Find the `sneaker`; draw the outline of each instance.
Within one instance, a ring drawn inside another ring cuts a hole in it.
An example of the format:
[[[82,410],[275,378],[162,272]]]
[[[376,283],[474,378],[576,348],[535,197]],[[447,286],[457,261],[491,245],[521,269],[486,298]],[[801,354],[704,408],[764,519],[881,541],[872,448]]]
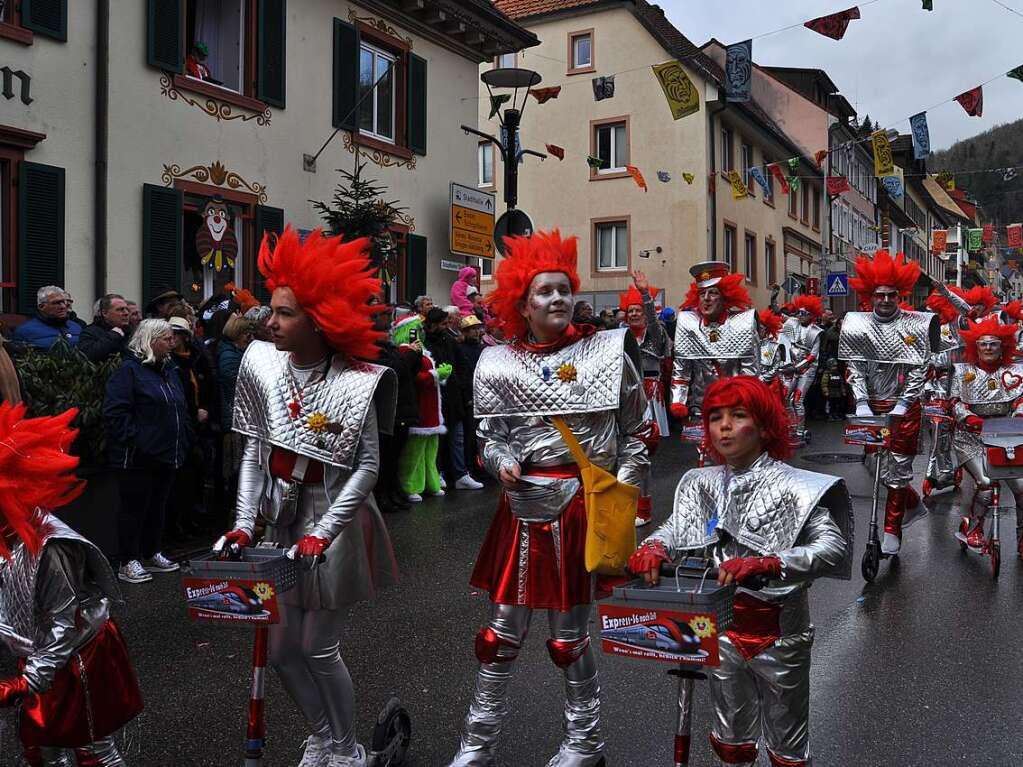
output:
[[[441,489],[446,489],[447,487],[446,480],[442,473],[439,478],[439,485]]]
[[[446,495],[445,489],[442,487],[434,492],[427,491],[423,494],[430,496],[435,497],[441,497]]]
[[[172,572],[180,569],[179,564],[172,561],[167,558],[161,553],[156,553],[149,561],[145,568],[149,572]]]
[[[419,503],[423,501],[423,497],[419,494],[409,494],[406,498],[408,502],[413,503]]]
[[[896,555],[900,552],[901,546],[901,539],[892,533],[885,532],[884,535],[881,547],[882,554],[889,555]]]
[[[313,734],[309,736],[303,744],[304,748],[303,757],[297,767],[327,767],[330,759],[330,752],[329,747],[331,743],[331,738]]]
[[[367,767],[367,758],[365,750],[361,744],[357,744],[357,753],[353,755],[344,756],[336,754],[331,755],[328,762],[326,763],[326,767]]]
[[[119,580],[130,583],[141,583],[151,581],[152,577],[145,569],[138,560],[133,560],[119,568],[117,575]]]
[[[635,519],[635,527],[639,528],[649,524],[653,519],[649,517],[645,518],[638,516]]]
[[[455,488],[459,490],[476,490],[483,489],[484,485],[476,480],[470,474],[465,474],[456,481]]]

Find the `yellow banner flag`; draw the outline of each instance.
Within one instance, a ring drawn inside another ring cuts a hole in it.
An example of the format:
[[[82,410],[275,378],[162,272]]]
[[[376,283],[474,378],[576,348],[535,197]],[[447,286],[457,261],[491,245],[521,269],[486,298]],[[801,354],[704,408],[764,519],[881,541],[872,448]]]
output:
[[[741,175],[738,171],[733,170],[729,172],[728,177],[732,187],[732,192],[733,200],[737,200],[745,198],[749,196],[748,188]]]
[[[875,169],[875,176],[880,177],[894,175],[894,164],[892,151],[888,136],[886,131],[881,130],[871,134],[871,139],[873,148]]]
[[[661,86],[675,120],[698,112],[700,108],[700,101],[699,92],[678,61],[672,61],[652,66],[652,70]]]

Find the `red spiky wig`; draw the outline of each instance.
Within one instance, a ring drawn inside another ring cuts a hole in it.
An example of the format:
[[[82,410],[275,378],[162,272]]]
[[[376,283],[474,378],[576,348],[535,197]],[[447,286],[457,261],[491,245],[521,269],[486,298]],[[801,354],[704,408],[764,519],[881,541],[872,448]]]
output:
[[[542,272],[561,272],[568,276],[573,293],[579,290],[580,282],[577,270],[577,238],[573,237],[563,240],[558,229],[548,232],[537,231],[530,237],[505,237],[506,254],[497,267],[495,274],[497,289],[490,292],[485,300],[499,320],[506,336],[510,338],[526,338],[527,324],[518,309],[518,302],[525,298],[533,278]]]
[[[897,289],[902,297],[909,296],[921,273],[919,265],[915,262],[906,260],[903,254],[899,253],[894,258],[885,250],[878,250],[872,258],[860,255],[856,260],[855,265],[857,277],[849,279],[849,284],[859,295],[861,301],[869,302],[876,288],[880,286],[889,286]]]
[[[260,302],[251,292],[244,288],[239,288],[233,282],[229,282],[224,285],[224,290],[231,294],[235,302],[239,305],[240,309],[243,314],[252,308],[259,306]]]
[[[1023,302],[1016,300],[1006,304],[1003,308],[1003,310],[1008,317],[1017,322],[1023,321]]]
[[[960,334],[965,346],[964,355],[968,362],[975,365],[980,364],[977,348],[977,341],[984,336],[993,336],[999,338],[1002,343],[1002,356],[1000,366],[1011,365],[1017,356],[1016,335],[1020,325],[1014,324],[1004,324],[1000,322],[997,316],[991,316],[978,321],[969,320],[967,329],[962,330]]]
[[[964,290],[960,288],[951,288],[951,290],[972,306],[980,305],[984,307],[982,312],[986,316],[991,311],[998,302],[998,299],[990,286],[976,286],[968,290]]]
[[[731,274],[722,278],[716,285],[722,296],[726,314],[730,313],[735,310],[747,310],[753,307],[753,303],[744,285],[745,276],[741,274]],[[700,289],[694,280],[690,285],[683,303],[680,308],[684,310],[695,310],[698,306]]]
[[[619,309],[627,310],[630,306],[638,304],[642,305],[643,301],[643,297],[639,290],[632,284],[626,292],[619,293],[620,300],[619,305]],[[652,299],[656,299],[660,291],[658,288],[651,286],[649,292]]]
[[[758,317],[760,324],[769,336],[776,340],[781,330],[786,319],[783,316],[772,311],[768,308],[758,312]]]
[[[386,308],[383,304],[370,305],[369,300],[380,295],[381,281],[373,276],[373,268],[367,256],[370,245],[368,237],[345,243],[339,237],[327,237],[317,228],[301,242],[298,233],[289,225],[273,247],[269,234],[264,235],[257,262],[269,292],[285,287],[292,289],[298,303],[320,329],[331,348],[346,355],[372,360],[380,354],[376,343],[386,337],[386,333],[373,329],[373,316]]]
[[[937,314],[942,324],[948,324],[956,322],[960,316],[958,311],[942,294],[937,291],[933,291],[928,297],[926,303],[926,307],[931,311]]]
[[[816,319],[820,318],[824,310],[823,302],[821,298],[815,295],[802,294],[795,297],[792,301],[790,305],[793,312],[797,312],[800,310],[806,310]]]
[[[80,460],[67,452],[79,431],[68,426],[78,413],[77,409],[71,409],[57,417],[25,418],[26,406],[3,403],[0,407],[0,527],[4,528],[5,535],[0,535],[0,557],[10,558],[11,553],[6,535],[8,530],[21,539],[32,554],[38,554],[44,530],[41,525],[41,511],[57,508],[68,503],[81,493],[86,484],[73,474]]]
[[[789,442],[790,418],[778,392],[753,376],[736,376],[717,380],[706,389],[703,401],[703,422],[705,434],[705,448],[718,463],[724,463],[722,456],[716,451],[710,438],[710,417],[713,411],[725,407],[745,406],[763,433],[763,450],[776,460],[783,460],[789,457],[792,449]]]

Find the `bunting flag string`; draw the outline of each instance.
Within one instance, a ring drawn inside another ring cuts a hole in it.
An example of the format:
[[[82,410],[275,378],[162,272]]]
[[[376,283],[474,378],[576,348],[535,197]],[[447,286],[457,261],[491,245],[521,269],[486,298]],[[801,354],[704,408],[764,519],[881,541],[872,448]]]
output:
[[[692,185],[695,179],[695,175],[688,172],[683,172],[683,178],[688,185]]]
[[[615,74],[592,78],[592,84],[594,96],[594,100],[598,102],[607,99],[613,98],[615,93]]]
[[[490,96],[490,111],[488,119],[493,119],[495,115],[497,115],[501,106],[511,100],[511,94],[497,94]]]
[[[749,196],[748,188],[741,175],[738,171],[734,170],[728,172],[727,176],[732,188],[732,196],[733,200],[743,199]]]
[[[804,26],[822,35],[839,41],[844,37],[850,21],[861,18],[859,7],[855,7],[805,22]]]
[[[1010,78],[1019,80],[1019,81],[1023,82],[1023,65],[1014,68],[1005,74]]]
[[[976,87],[955,97],[956,100],[970,116],[982,117],[983,113],[983,86]]]
[[[932,253],[944,253],[946,248],[948,231],[946,230],[932,230],[932,245],[931,249]]]
[[[968,252],[975,252],[982,249],[982,240],[983,230],[980,228],[970,228],[968,231]]]
[[[933,11],[933,0],[922,0],[922,10]]]
[[[587,156],[587,164],[589,168],[595,171],[600,169],[603,163],[602,158],[591,156]]]
[[[676,61],[671,61],[651,67],[663,91],[674,120],[696,113],[700,108],[700,99],[698,89],[685,72],[680,62]]]
[[[926,112],[920,112],[910,118],[910,125],[912,137],[914,153],[914,159],[919,160],[924,159],[930,155],[930,145],[929,130],[927,121]]]
[[[886,130],[880,130],[871,134],[871,140],[874,158],[875,176],[882,177],[891,175],[894,171],[894,163],[892,150]]]
[[[648,186],[640,170],[635,166],[626,164],[625,169],[635,182],[644,192],[648,192]]]
[[[726,102],[748,102],[751,97],[751,89],[753,68],[752,49],[752,39],[731,45],[726,48],[725,82],[726,88]]]
[[[1008,225],[1006,230],[1007,236],[1007,246],[1010,248],[1019,248],[1023,247],[1023,224],[1017,223]]]
[[[530,90],[531,95],[536,99],[539,104],[543,104],[552,99],[556,99],[560,94],[562,87],[561,85]]]
[[[828,156],[829,152],[827,149],[820,149],[815,154],[815,161],[818,169],[822,169],[824,159]]]
[[[656,174],[659,181],[665,183],[669,183],[671,180],[671,176],[669,172],[662,170],[658,170]]]
[[[994,239],[994,225],[990,223],[983,225],[982,232],[982,242],[985,244],[991,244]]]
[[[749,171],[751,177],[760,185],[764,192],[764,194],[770,196],[771,190],[767,179],[762,170],[758,167],[751,167]]]
[[[548,143],[549,144],[545,144],[546,151],[561,161],[563,161],[565,156],[565,149],[557,145]]]
[[[843,176],[829,176],[826,180],[827,193],[831,196],[838,196],[850,190],[850,185],[847,177]]]
[[[790,188],[787,179],[778,163],[772,163],[767,166],[769,171],[779,183],[783,194],[789,194]]]

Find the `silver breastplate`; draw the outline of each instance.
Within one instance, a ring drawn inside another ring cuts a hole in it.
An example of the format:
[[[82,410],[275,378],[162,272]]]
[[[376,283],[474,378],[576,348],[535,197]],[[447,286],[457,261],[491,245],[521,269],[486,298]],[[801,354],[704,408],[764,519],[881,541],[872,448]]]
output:
[[[728,317],[722,324],[703,323],[698,313],[690,311],[681,311],[678,316],[675,338],[675,355],[680,358],[714,360],[750,359],[756,355],[759,341],[756,311],[751,309]]]
[[[932,348],[936,346],[940,335],[938,318],[935,314],[906,311],[900,311],[899,316],[889,322],[879,322],[872,312],[848,312],[843,320],[839,341],[839,358],[844,360],[917,365],[924,365],[930,362]]]
[[[975,407],[1002,404],[1008,405],[1023,396],[1023,365],[1013,365],[1001,367],[990,373],[977,366],[967,363],[960,363],[955,366],[955,375],[958,399],[979,414]]]

